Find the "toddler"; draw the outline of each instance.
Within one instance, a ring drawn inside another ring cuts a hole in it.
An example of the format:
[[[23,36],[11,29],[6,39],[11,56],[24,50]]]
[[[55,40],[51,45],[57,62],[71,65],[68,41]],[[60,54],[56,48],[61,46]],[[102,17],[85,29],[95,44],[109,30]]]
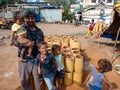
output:
[[[13,18],[15,22],[12,26],[12,32],[10,40],[10,44],[12,47],[13,44],[18,47],[21,48],[22,48],[20,59],[20,61],[24,61],[23,57],[27,46],[29,48],[28,53],[28,57],[32,58],[32,51],[34,43],[31,41],[27,39],[27,35],[26,31],[24,27],[24,16],[22,12],[18,11],[16,11],[13,16]]]

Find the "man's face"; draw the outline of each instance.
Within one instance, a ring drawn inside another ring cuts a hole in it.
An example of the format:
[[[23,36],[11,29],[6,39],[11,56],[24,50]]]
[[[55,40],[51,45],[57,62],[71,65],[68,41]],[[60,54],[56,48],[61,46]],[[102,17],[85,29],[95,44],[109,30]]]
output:
[[[33,26],[35,23],[35,18],[34,17],[30,17],[26,19],[26,21],[29,26]]]

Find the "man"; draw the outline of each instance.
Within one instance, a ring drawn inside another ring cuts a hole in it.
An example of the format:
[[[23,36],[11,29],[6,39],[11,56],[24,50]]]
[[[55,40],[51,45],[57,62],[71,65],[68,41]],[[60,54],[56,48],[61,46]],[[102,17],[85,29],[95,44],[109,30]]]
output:
[[[25,54],[23,58],[26,60],[19,62],[18,68],[20,80],[23,88],[23,90],[31,90],[32,88],[30,82],[30,75],[32,74],[33,76],[36,90],[40,90],[42,89],[41,85],[42,87],[42,80],[41,76],[38,75],[37,68],[37,64],[35,58],[38,53],[38,49],[37,44],[38,43],[42,41],[44,41],[44,35],[42,31],[35,25],[35,18],[36,14],[34,12],[30,11],[29,11],[25,14],[26,22],[25,28],[27,32],[27,38],[35,43],[34,44],[33,50],[32,52],[33,58],[30,58],[26,55],[28,55],[28,48],[26,48]],[[20,57],[21,49],[20,47],[18,50],[18,57]]]

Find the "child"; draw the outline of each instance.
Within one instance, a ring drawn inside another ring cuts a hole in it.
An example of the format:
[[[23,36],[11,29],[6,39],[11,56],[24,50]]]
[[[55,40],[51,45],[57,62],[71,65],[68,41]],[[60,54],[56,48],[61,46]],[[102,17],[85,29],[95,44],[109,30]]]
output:
[[[48,54],[47,47],[47,43],[46,42],[42,42],[38,44],[38,49],[40,53],[41,54],[38,54],[36,58],[39,62],[38,69],[38,74],[42,74],[42,76],[44,80],[47,85],[49,90],[55,90],[55,85],[54,87],[53,83],[55,72],[56,67],[57,67],[55,58],[54,58],[53,54],[49,53]]]
[[[60,48],[60,46],[55,44],[55,45],[52,46],[52,51],[57,63],[57,69],[55,77],[55,81],[56,87],[58,90],[62,90],[61,87],[61,79],[63,79],[64,73],[64,66],[62,62],[61,46]]]
[[[98,62],[96,67],[93,67],[90,73],[85,81],[84,80],[83,86],[86,85],[87,82],[90,78],[89,85],[89,90],[102,90],[102,85],[104,81],[107,85],[108,83],[109,89],[107,90],[112,90],[113,86],[112,88],[112,85],[105,75],[104,73],[108,72],[112,70],[112,66],[110,62],[108,60],[104,59],[100,59]]]
[[[92,32],[95,25],[94,20],[93,18],[90,23],[88,31],[85,37],[86,38],[90,37],[88,36],[91,35],[92,37],[93,33]]]
[[[18,11],[15,12],[13,17],[15,22],[12,26],[12,32],[11,37],[10,41],[11,39],[10,44],[12,47],[13,43],[16,47],[16,42],[20,43],[19,44],[19,46],[17,47],[22,48],[21,54],[20,61],[24,61],[23,57],[24,55],[24,53],[26,49],[26,47],[29,47],[28,53],[28,57],[32,58],[32,53],[33,45],[34,45],[32,41],[31,43],[31,41],[27,39],[27,36],[26,31],[23,26],[24,22],[24,16],[22,12]],[[13,39],[17,38],[17,40],[16,41]]]

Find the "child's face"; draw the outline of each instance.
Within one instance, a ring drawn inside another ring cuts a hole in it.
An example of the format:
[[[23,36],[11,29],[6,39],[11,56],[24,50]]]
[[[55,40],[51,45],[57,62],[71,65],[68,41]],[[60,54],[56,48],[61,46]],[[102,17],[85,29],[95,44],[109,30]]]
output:
[[[54,55],[59,55],[57,54],[61,53],[61,50],[59,49],[54,51]]]
[[[39,52],[42,54],[46,54],[47,52],[47,46],[45,45],[41,45],[41,47],[39,47]]]
[[[24,19],[17,19],[16,22],[18,25],[22,25],[24,23]]]

